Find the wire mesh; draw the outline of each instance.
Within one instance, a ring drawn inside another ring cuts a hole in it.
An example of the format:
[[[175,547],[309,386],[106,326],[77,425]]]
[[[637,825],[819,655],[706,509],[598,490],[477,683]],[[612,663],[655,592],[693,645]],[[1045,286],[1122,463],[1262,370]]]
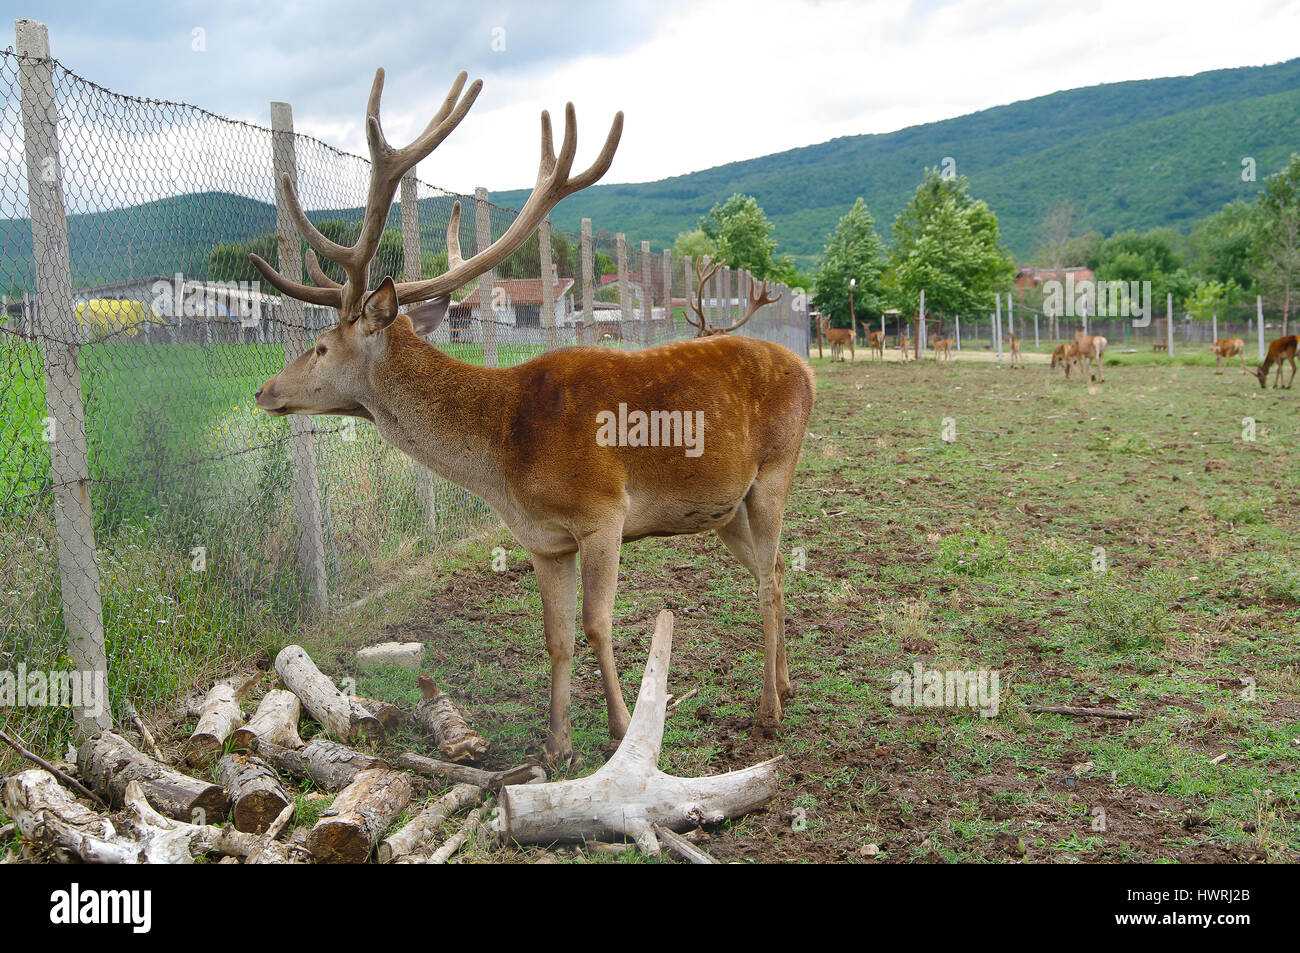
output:
[[[310,305],[296,313],[260,284],[247,254],[278,263],[272,129],[225,119],[194,106],[119,95],[48,61],[52,76],[71,288],[66,308],[51,290],[61,253],[37,240],[30,210],[20,56],[0,52],[0,140],[6,151],[0,185],[0,725],[38,751],[61,752],[77,725],[66,697],[28,690],[87,668],[101,639],[113,714],[129,703],[143,711],[208,685],[240,656],[287,640],[308,616],[313,585],[329,606],[353,599],[389,569],[464,537],[495,519],[483,501],[432,474],[381,439],[370,423],[339,417],[273,418],[256,411],[254,391],[336,320],[333,310]],[[666,287],[663,257],[627,242],[627,281],[619,285],[615,236],[601,228],[594,241],[594,314],[583,318],[582,237],[552,229],[550,274],[544,276],[537,234],[496,269],[459,291],[432,343],[464,362],[501,366],[519,364],[550,348],[586,344],[630,349],[694,335],[682,317],[684,261],[669,256]],[[391,209],[370,276],[429,277],[447,268],[445,233],[454,200],[462,201],[461,244],[468,251],[499,237],[516,218],[514,210],[417,182],[415,209],[418,248],[406,248],[400,203]],[[350,243],[362,219],[370,163],[309,137],[293,136],[298,190],[309,218],[329,238]],[[785,303],[767,308],[741,330],[807,353],[808,319]]]

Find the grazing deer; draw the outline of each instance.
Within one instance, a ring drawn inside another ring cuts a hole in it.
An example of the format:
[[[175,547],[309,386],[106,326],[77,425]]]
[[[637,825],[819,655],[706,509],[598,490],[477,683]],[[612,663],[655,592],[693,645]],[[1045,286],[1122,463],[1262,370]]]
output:
[[[852,328],[832,328],[829,324],[829,316],[823,315],[821,319],[822,325],[822,332],[826,339],[830,343],[832,352],[832,360],[843,360],[844,348],[847,343],[851,361],[855,360],[855,334]]]
[[[1215,341],[1212,346],[1211,351],[1216,358],[1216,374],[1221,374],[1223,362],[1234,356],[1240,356],[1241,368],[1244,373],[1245,368],[1244,355],[1244,340],[1240,338],[1226,338]]]
[[[1300,343],[1300,336],[1289,335],[1270,342],[1264,362],[1254,371],[1262,388],[1267,389],[1267,377],[1270,367],[1277,364],[1277,369],[1273,387],[1277,389],[1281,383],[1284,362],[1290,362],[1292,373],[1284,389],[1290,389],[1295,378],[1297,365],[1296,360],[1298,343]]]
[[[560,348],[509,368],[480,367],[455,360],[420,337],[437,327],[448,309],[449,293],[504,261],[522,245],[559,201],[600,179],[610,166],[622,132],[619,112],[595,163],[580,174],[570,175],[576,152],[576,115],[569,103],[560,154],[553,149],[550,118],[542,112],[540,165],[536,185],[514,222],[496,241],[463,259],[459,241],[460,205],[453,205],[447,230],[447,269],[436,277],[398,282],[387,276],[371,291],[366,279],[402,176],[446,138],[466,114],[482,86],[476,81],[461,98],[466,76],[461,73],[437,114],[413,144],[392,148],[381,131],[379,109],[384,73],[379,70],[370,95],[365,129],[373,167],[364,216],[356,244],[345,248],[322,235],[305,215],[289,176],[282,181],[286,205],[308,245],[307,267],[314,286],[286,278],[255,254],[250,258],[269,283],[286,295],[338,310],[338,323],[257,391],[257,405],[270,414],[345,414],[373,421],[382,437],[426,467],[484,499],[531,555],[543,606],[543,625],[552,671],[547,757],[560,762],[571,755],[570,683],[574,646],[579,554],[581,558],[582,629],[599,662],[612,740],[623,737],[629,722],[611,645],[612,612],[623,540],[714,531],[757,580],[766,656],[758,725],[774,729],[791,690],[784,643],[783,565],[779,549],[784,510],[814,398],[814,378],[806,362],[779,344],[729,334],[632,351],[593,347]],[[340,285],[322,273],[316,252],[341,265],[347,279]],[[426,303],[399,314],[399,306]]]
[[[1020,343],[1017,337],[1012,333],[1010,337],[1011,367],[1014,368],[1018,366],[1023,369],[1024,363]]]
[[[739,320],[726,327],[710,327],[704,314],[703,297],[705,285],[723,264],[723,260],[719,260],[705,268],[702,260],[694,263],[697,281],[696,290],[688,300],[689,307],[695,312],[696,317],[692,319],[690,314],[685,315],[688,322],[697,329],[695,337],[699,338],[725,334],[735,330],[742,326],[762,307],[780,300],[780,294],[769,295],[767,288],[767,280],[763,281],[761,293],[754,278],[750,277],[749,306],[746,314]]]
[[[1050,365],[1050,369],[1054,371],[1058,365],[1064,366],[1067,378],[1069,371],[1069,365],[1067,361],[1067,354],[1071,345],[1065,343],[1061,343],[1056,346],[1052,353]]]
[[[1085,381],[1096,380],[1100,382],[1104,380],[1102,369],[1102,359],[1108,343],[1107,339],[1100,335],[1089,335],[1077,330],[1075,337],[1075,341],[1067,350],[1066,376],[1068,379],[1071,364],[1079,364]],[[1095,376],[1091,374],[1091,364],[1095,360],[1097,369]]]
[[[868,342],[874,355],[882,361],[884,360],[885,344],[885,333],[882,331],[870,331],[868,335]]]
[[[934,357],[936,364],[942,358],[949,360],[953,360],[952,350],[953,340],[944,338],[933,341]]]

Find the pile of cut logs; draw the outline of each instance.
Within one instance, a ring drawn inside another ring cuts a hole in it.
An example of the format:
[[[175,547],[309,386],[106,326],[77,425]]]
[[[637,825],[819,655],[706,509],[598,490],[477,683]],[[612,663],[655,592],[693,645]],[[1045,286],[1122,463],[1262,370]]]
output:
[[[114,731],[102,731],[81,743],[73,765],[57,766],[23,752],[41,765],[9,777],[3,785],[3,808],[20,834],[28,858],[99,863],[189,863],[208,854],[220,855],[222,863],[411,863],[444,863],[481,837],[525,844],[631,839],[643,852],[658,855],[661,842],[677,857],[700,863],[714,862],[680,832],[757,810],[777,793],[776,760],[722,775],[696,779],[673,778],[657,770],[667,699],[666,685],[673,619],[664,611],[657,620],[650,658],[627,737],[610,761],[590,777],[548,783],[545,771],[534,763],[492,772],[472,765],[486,757],[490,746],[464,719],[451,699],[426,676],[418,678],[422,697],[410,715],[391,704],[343,693],[296,644],[281,650],[274,663],[281,687],[267,691],[246,721],[241,698],[263,678],[218,683],[203,699],[195,728],[180,750],[189,772],[170,766],[141,722],[139,734],[148,754]],[[441,758],[408,751],[385,757],[373,752],[386,736],[409,721],[429,733]],[[283,783],[286,776],[336,795],[311,826],[295,826],[300,804]],[[298,733],[303,708],[323,731],[305,743]],[[416,786],[443,793],[413,807]],[[445,823],[464,811],[449,837],[441,839]]]

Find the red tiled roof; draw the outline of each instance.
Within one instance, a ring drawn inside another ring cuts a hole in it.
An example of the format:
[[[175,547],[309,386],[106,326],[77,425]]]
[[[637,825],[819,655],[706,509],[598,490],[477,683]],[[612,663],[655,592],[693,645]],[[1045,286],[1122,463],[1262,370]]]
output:
[[[542,279],[536,279],[499,279],[494,284],[494,293],[502,293],[510,303],[518,305],[542,305]],[[555,279],[553,300],[558,301],[572,289],[575,283],[573,278]],[[453,306],[473,302],[481,292],[477,289],[459,301],[453,302]]]

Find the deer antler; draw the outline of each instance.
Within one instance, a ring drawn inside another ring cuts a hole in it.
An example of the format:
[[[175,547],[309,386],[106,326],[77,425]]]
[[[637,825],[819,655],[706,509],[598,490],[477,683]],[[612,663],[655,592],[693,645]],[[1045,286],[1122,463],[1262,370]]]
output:
[[[460,202],[454,203],[447,231],[448,270],[436,278],[397,283],[399,303],[407,303],[426,300],[452,291],[508,258],[529,236],[559,201],[599,180],[609,168],[621,136],[623,115],[621,111],[616,114],[602,150],[590,167],[576,177],[569,177],[576,151],[576,113],[572,103],[567,103],[564,136],[558,158],[554,151],[550,116],[546,110],[541,113],[541,155],[537,182],[523,208],[506,231],[498,240],[468,259],[462,259],[459,238]]]
[[[690,315],[686,314],[687,322],[697,329],[696,337],[707,336],[711,333],[704,314],[703,303],[704,288],[707,283],[726,262],[722,258],[714,262],[706,256],[694,263],[694,267],[696,279],[696,292],[688,296],[688,303],[690,307],[696,314],[696,318],[692,319]]]
[[[724,328],[712,329],[711,333],[728,333],[737,329],[746,323],[762,307],[780,300],[782,294],[776,293],[769,296],[767,280],[763,280],[761,293],[757,282],[750,276],[749,304],[747,312],[744,317]]]
[[[306,268],[315,285],[308,285],[287,279],[260,257],[252,253],[249,258],[269,283],[286,295],[311,303],[337,307],[343,320],[355,320],[357,306],[367,290],[369,266],[377,250],[392,202],[403,175],[434,151],[459,124],[481,92],[482,82],[476,79],[465,91],[467,73],[460,72],[435,116],[413,142],[400,149],[392,147],[383,135],[379,114],[385,71],[378,69],[367,104],[366,132],[372,165],[363,222],[355,244],[344,247],[326,237],[310,221],[303,210],[291,177],[286,174],[281,181],[288,211],[310,247],[306,257]],[[569,174],[576,151],[576,118],[572,104],[567,104],[565,137],[558,158],[553,151],[549,114],[542,113],[542,155],[537,184],[518,217],[502,237],[467,261],[461,258],[458,232],[460,205],[454,204],[448,231],[449,271],[436,278],[398,284],[399,303],[427,300],[449,292],[490,269],[514,252],[559,200],[597,181],[608,170],[621,135],[623,113],[617,113],[602,151],[592,166],[574,179]],[[343,284],[331,280],[320,267],[316,253],[341,266],[347,278]]]

